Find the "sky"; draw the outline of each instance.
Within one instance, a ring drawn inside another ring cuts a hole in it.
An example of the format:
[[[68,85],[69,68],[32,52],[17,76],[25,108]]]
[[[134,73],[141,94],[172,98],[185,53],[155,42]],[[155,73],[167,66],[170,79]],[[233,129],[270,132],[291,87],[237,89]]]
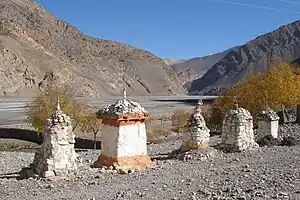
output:
[[[204,56],[223,51],[232,47],[243,44],[255,38],[259,35],[269,32],[276,29],[282,25],[287,24],[300,19],[300,0],[147,0],[35,0],[40,4],[49,12],[74,26],[87,35],[99,38],[113,40],[147,50],[162,58],[181,59],[186,59]]]

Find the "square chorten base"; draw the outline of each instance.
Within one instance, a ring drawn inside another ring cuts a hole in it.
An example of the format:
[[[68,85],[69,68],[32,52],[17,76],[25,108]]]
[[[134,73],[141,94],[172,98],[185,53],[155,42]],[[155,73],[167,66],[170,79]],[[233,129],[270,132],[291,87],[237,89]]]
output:
[[[151,161],[151,160],[148,155],[144,155],[130,156],[116,158],[108,157],[104,155],[100,155],[98,158],[98,160],[94,163],[93,167],[98,168],[100,168],[104,166],[108,167],[112,166],[117,168],[135,170],[140,170],[148,168],[152,168],[155,167],[155,163]]]

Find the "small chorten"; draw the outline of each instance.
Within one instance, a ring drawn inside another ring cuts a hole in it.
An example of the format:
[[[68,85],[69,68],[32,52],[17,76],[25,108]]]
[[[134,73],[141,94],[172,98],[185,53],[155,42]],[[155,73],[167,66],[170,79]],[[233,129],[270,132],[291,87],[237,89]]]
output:
[[[260,112],[257,117],[258,123],[257,136],[258,138],[256,139],[260,140],[264,138],[266,136],[272,136],[273,138],[277,138],[278,136],[279,118],[279,117],[275,111],[271,109],[268,105],[267,99],[267,95],[265,95],[265,109]]]
[[[119,100],[115,103],[107,106],[97,112],[97,117],[101,119],[104,126],[108,126],[108,130],[102,133],[101,150],[101,154],[96,162],[95,162],[93,167],[100,168],[104,166],[127,170],[137,170],[154,167],[154,164],[147,154],[147,139],[145,121],[149,116],[147,111],[138,103],[128,100],[125,88],[123,91],[123,99]]]
[[[203,104],[202,100],[199,100],[195,108],[193,113],[190,118],[188,122],[188,130],[189,134],[187,140],[183,142],[183,144],[181,148],[188,149],[197,149],[201,148],[208,147],[208,145],[210,137],[210,130],[207,128],[206,123],[204,118],[201,114],[201,107]]]
[[[74,148],[75,144],[75,136],[73,133],[70,117],[63,113],[63,112],[60,108],[59,100],[58,98],[55,112],[47,119],[45,127],[43,142],[40,148],[35,154],[33,163],[30,166],[30,175],[27,171],[27,176],[39,176],[44,177],[59,176],[63,176],[68,174],[73,171],[77,170],[77,165],[80,161],[78,156],[76,153]]]
[[[237,102],[237,98],[235,96],[234,101],[234,108],[228,111],[225,116],[223,121],[222,128],[222,133],[221,137],[222,141],[222,147],[224,147],[226,151],[234,152],[237,151],[241,151],[250,148],[254,147],[258,147],[258,143],[257,145],[254,140],[253,125],[253,118],[248,110],[239,107]]]

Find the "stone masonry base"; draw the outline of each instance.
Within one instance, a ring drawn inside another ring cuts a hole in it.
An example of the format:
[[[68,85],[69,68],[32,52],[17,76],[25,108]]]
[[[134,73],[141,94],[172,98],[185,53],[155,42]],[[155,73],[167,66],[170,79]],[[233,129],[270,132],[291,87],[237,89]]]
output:
[[[114,158],[105,156],[104,155],[100,155],[97,161],[95,161],[93,167],[97,168],[101,168],[104,166],[108,167],[112,166],[116,168],[126,169],[135,170],[140,170],[148,168],[153,168],[155,167],[155,163],[151,161],[151,160],[148,155],[131,156],[125,157]]]
[[[208,148],[209,146],[208,142],[199,142],[199,143],[191,141],[187,141],[183,143],[180,148],[183,150],[187,150],[186,151],[190,150],[194,150],[199,149]]]

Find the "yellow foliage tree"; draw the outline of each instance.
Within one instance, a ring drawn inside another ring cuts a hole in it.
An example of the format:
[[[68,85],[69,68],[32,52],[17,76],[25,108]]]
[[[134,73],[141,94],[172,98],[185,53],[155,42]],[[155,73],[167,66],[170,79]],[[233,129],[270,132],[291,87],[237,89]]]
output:
[[[47,87],[45,90],[40,92],[33,101],[27,105],[27,117],[26,121],[34,127],[39,134],[42,134],[44,129],[44,125],[46,121],[51,115],[56,107],[58,97],[59,99],[60,106],[66,115],[67,114],[72,119],[73,125],[73,131],[78,126],[80,126],[84,119],[83,117],[87,115],[88,110],[86,105],[79,103],[74,97],[72,91],[67,88]]]
[[[214,113],[212,113],[211,120],[220,125],[224,116],[225,112],[233,106],[233,99],[236,98],[239,105],[241,107],[248,109],[255,118],[259,112],[264,109],[267,103],[269,107],[275,110],[280,109],[282,105],[288,108],[294,106],[300,102],[300,76],[299,70],[284,62],[276,61],[269,69],[267,73],[263,74],[258,74],[250,76],[249,78],[226,90],[216,101],[214,107]]]

